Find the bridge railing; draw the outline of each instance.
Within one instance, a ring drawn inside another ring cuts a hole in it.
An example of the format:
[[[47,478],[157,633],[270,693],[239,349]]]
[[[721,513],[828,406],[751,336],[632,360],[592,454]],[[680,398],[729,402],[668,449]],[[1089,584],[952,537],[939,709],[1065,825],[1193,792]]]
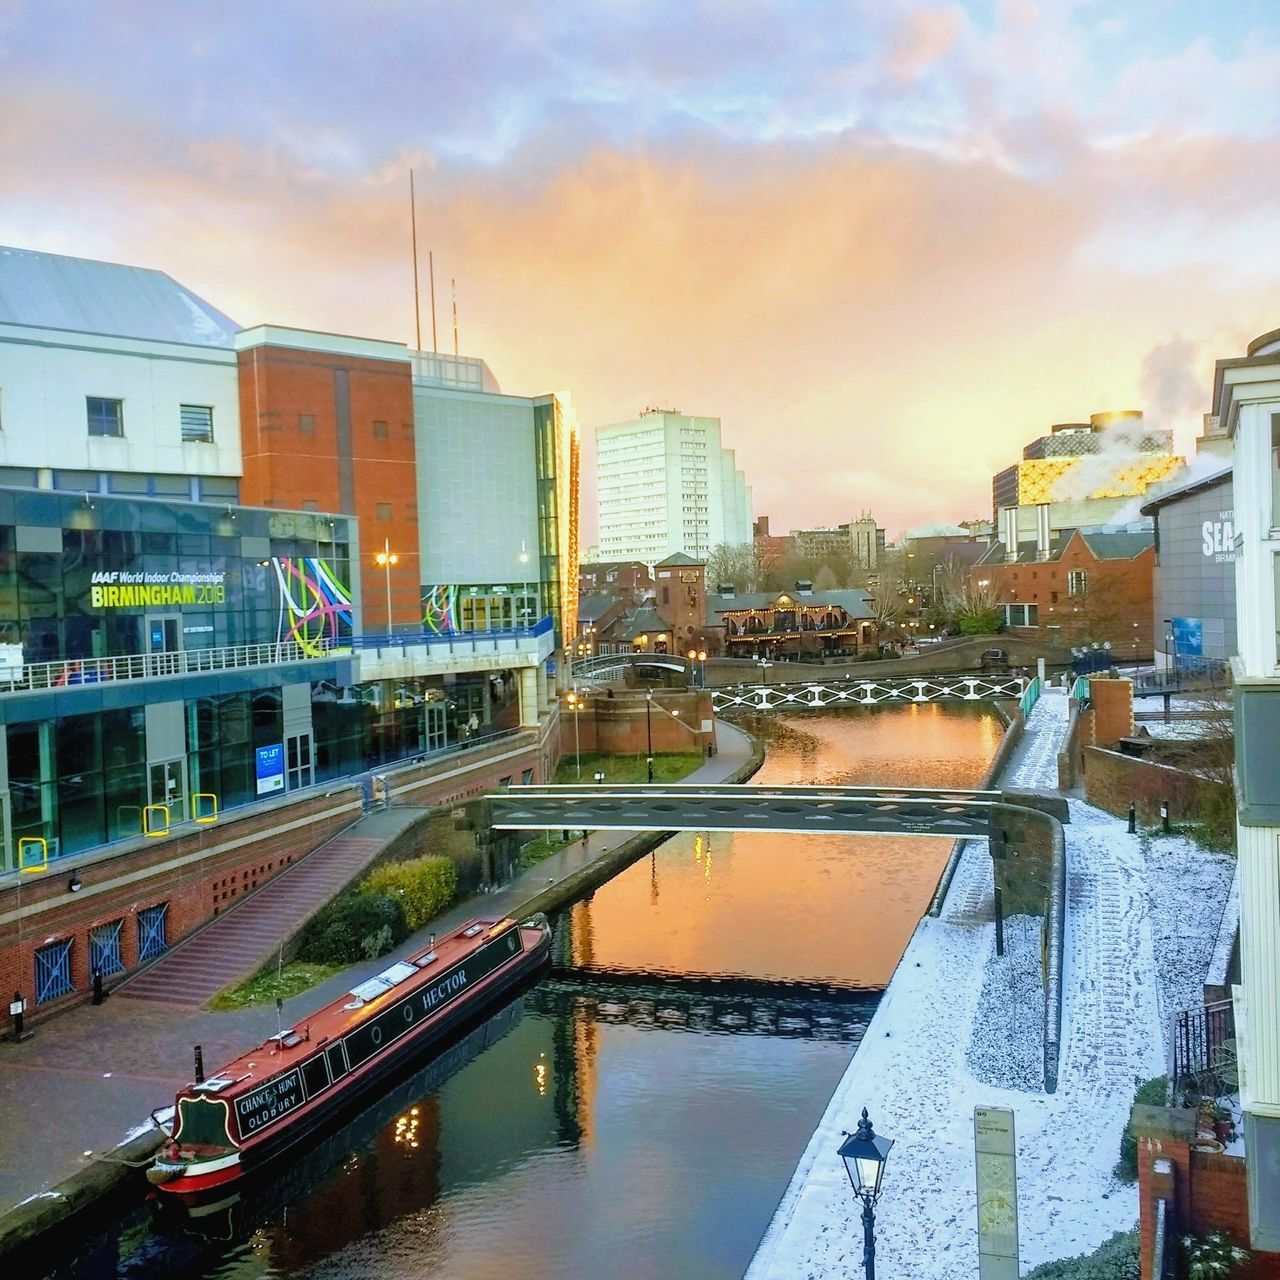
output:
[[[1041,694],[1041,682],[1038,676],[1030,680],[1020,699],[1020,708],[1024,721],[1029,717]]]

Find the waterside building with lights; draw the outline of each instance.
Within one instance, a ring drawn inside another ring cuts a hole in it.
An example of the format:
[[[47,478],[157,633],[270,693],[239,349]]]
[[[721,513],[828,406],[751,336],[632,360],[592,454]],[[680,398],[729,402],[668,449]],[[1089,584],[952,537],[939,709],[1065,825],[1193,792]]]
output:
[[[415,352],[397,343],[270,326],[245,329],[160,271],[0,248],[0,899],[20,885],[28,939],[0,935],[0,971],[43,1006],[83,994],[91,966],[108,978],[153,954],[358,816],[363,778],[391,771],[426,802],[477,793],[508,778],[543,781],[556,764],[554,664],[563,636],[577,629],[577,426],[567,396],[505,396],[482,360]],[[449,784],[432,783],[434,759],[461,752]],[[123,919],[144,912],[147,929]]]

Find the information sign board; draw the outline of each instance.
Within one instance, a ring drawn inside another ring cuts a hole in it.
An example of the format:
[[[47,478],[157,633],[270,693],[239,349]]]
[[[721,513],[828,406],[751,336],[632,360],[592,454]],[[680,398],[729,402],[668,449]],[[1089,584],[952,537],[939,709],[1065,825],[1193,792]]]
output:
[[[975,1161],[976,1171],[980,1280],[1019,1280],[1016,1173],[1016,1146],[1013,1110],[979,1106],[974,1109]]]
[[[284,790],[284,751],[283,744],[275,744],[257,748],[255,754],[256,784],[256,794],[261,795]]]

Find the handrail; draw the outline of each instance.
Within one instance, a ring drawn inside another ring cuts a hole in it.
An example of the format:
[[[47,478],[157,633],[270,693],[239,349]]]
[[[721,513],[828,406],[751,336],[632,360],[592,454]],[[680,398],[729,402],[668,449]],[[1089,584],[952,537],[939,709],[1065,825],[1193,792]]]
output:
[[[1090,701],[1090,679],[1086,676],[1078,676],[1071,687],[1070,697],[1080,703],[1084,703]]]
[[[470,632],[365,634],[343,637],[328,637],[313,642],[285,641],[95,657],[71,658],[48,662],[0,666],[0,696],[134,680],[175,677],[234,669],[314,661],[328,661],[360,651],[431,646],[481,645],[540,637],[551,630],[553,623],[549,615],[532,627]]]

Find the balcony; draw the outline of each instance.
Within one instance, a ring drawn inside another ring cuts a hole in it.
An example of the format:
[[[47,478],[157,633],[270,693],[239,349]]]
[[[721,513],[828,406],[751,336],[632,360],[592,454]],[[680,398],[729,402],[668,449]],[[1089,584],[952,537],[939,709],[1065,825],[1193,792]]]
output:
[[[425,633],[368,634],[301,644],[295,641],[180,650],[23,664],[18,646],[4,646],[8,651],[18,650],[18,661],[4,662],[0,652],[0,699],[112,683],[137,682],[300,663],[351,660],[355,663],[354,683],[370,679],[483,669],[493,666],[493,657],[505,658],[510,666],[534,665],[551,655],[554,645],[552,618],[546,617],[530,628],[445,634]]]

